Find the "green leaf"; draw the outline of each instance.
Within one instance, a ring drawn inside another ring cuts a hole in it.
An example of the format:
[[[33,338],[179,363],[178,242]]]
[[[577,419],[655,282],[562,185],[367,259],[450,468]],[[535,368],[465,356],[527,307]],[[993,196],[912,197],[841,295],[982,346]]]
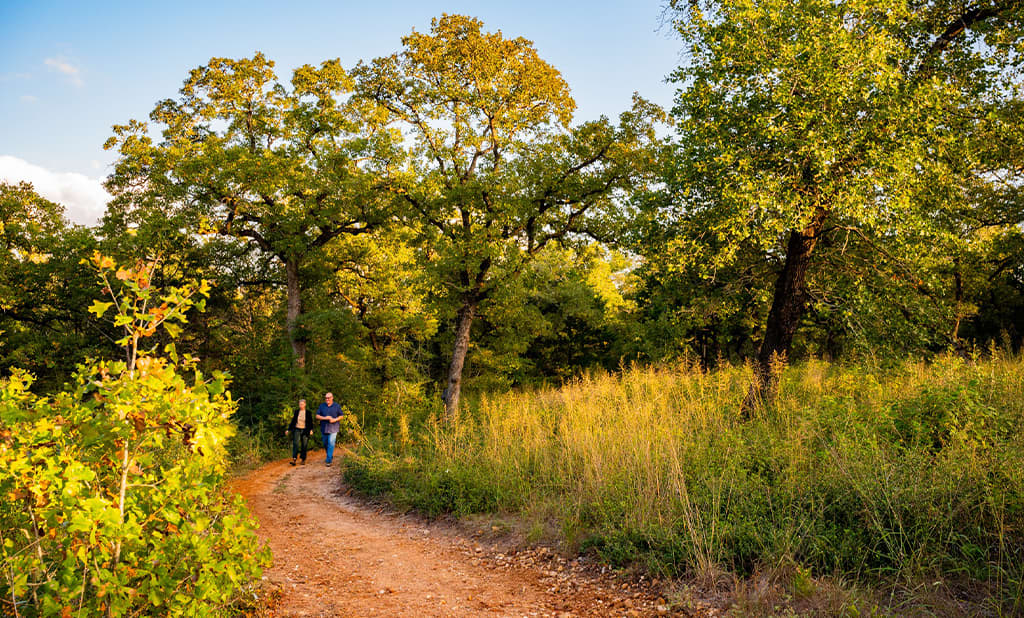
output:
[[[95,300],[88,310],[89,313],[93,313],[97,318],[101,318],[103,315],[113,304],[112,302],[103,302]]]
[[[169,321],[164,322],[164,327],[170,337],[174,338],[178,337],[182,330],[181,326],[180,326]]]

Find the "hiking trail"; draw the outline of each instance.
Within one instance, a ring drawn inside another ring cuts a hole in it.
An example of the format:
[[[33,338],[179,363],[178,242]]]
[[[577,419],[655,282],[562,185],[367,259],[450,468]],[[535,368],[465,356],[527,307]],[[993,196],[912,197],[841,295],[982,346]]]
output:
[[[260,524],[257,536],[273,551],[273,565],[264,572],[263,591],[269,600],[268,616],[506,616],[553,617],[690,615],[670,612],[657,581],[629,580],[604,572],[588,558],[567,559],[546,548],[530,548],[490,531],[468,529],[466,525],[400,514],[362,498],[349,495],[337,466],[328,469],[314,451],[306,465],[289,466],[288,460],[274,461],[235,480],[231,487],[243,496]]]

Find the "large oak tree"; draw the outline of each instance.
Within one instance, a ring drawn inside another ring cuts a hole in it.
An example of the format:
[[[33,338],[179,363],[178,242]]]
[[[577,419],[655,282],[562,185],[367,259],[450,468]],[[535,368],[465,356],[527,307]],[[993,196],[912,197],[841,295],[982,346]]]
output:
[[[434,19],[429,33],[414,32],[402,39],[404,50],[358,66],[354,71],[357,96],[378,106],[387,124],[400,129],[407,139],[407,165],[391,168],[386,180],[405,205],[407,222],[422,232],[421,245],[442,288],[455,303],[454,339],[443,396],[448,415],[457,410],[472,326],[480,309],[510,277],[516,277],[543,247],[575,234],[599,234],[596,214],[612,204],[618,194],[641,182],[650,160],[657,109],[637,97],[633,110],[623,114],[618,127],[605,119],[570,126],[575,105],[567,84],[556,69],[541,58],[531,41],[484,30],[481,21],[456,14]]]
[[[364,157],[386,161],[388,157],[374,150],[388,148],[389,136],[369,130],[359,110],[348,102],[352,82],[338,60],[325,61],[318,67],[306,65],[294,70],[289,87],[277,80],[273,63],[258,52],[252,58],[234,59],[216,58],[191,72],[177,98],[160,101],[149,118],[161,129],[163,140],[154,144],[147,124],[135,121],[116,128],[106,147],[118,149],[120,157],[106,187],[116,196],[111,210],[135,209],[181,213],[193,230],[206,229],[247,240],[282,264],[287,295],[287,329],[297,367],[305,367],[306,339],[300,328],[303,311],[303,267],[338,236],[362,234],[384,218],[383,201],[360,164]]]
[[[757,378],[746,407],[770,391],[772,359],[787,357],[808,305],[808,278],[830,261],[820,259],[824,252],[840,253],[851,242],[896,270],[890,279],[918,280],[918,274],[900,266],[899,255],[952,252],[987,226],[1002,226],[1020,215],[1015,189],[1023,179],[1019,160],[1009,158],[1021,136],[1006,112],[1019,105],[1022,2],[937,2],[905,3],[886,0],[813,0],[795,3],[784,0],[690,0],[672,3],[688,62],[673,75],[680,88],[674,113],[680,119],[680,164],[671,183],[678,192],[687,229],[684,254],[710,278],[731,266],[742,253],[759,252],[776,269],[770,305],[756,364]],[[917,291],[932,294],[922,279]]]

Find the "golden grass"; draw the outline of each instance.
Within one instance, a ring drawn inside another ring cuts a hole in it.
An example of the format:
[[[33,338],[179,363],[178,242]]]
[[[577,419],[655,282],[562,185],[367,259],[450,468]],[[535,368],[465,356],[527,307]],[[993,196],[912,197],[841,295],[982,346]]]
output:
[[[401,441],[412,444],[403,460],[381,454],[355,461],[349,471],[367,487],[377,486],[408,505],[431,512],[505,511],[558,520],[527,522],[535,528],[559,529],[565,541],[595,550],[611,562],[640,562],[657,571],[711,577],[724,571],[741,574],[796,565],[817,575],[911,583],[927,578],[980,589],[1019,610],[1024,535],[1024,361],[997,353],[982,362],[946,355],[927,361],[909,360],[884,367],[807,361],[783,371],[778,399],[745,423],[738,412],[751,377],[748,367],[728,367],[707,373],[689,364],[589,374],[557,387],[484,396],[459,418],[401,427]]]

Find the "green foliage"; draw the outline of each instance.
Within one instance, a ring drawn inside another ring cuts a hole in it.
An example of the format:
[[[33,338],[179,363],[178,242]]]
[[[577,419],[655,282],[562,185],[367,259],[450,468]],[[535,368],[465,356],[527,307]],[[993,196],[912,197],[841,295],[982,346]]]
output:
[[[16,185],[4,182],[0,186],[0,241],[3,245],[4,251],[0,258],[6,266],[12,260],[26,259],[30,261],[39,261],[47,257],[39,252],[37,244],[40,240],[54,237],[65,231],[67,226],[62,207],[38,195],[30,183],[20,183]]]
[[[123,343],[129,362],[92,362],[81,366],[68,390],[45,396],[30,393],[31,375],[17,370],[0,385],[0,494],[5,502],[1,512],[0,594],[5,612],[23,615],[63,615],[71,612],[115,616],[141,612],[207,615],[230,607],[258,576],[270,556],[256,547],[253,525],[238,497],[223,492],[222,484],[235,404],[226,389],[227,375],[217,372],[207,379],[189,358],[178,359],[172,346],[167,349],[170,359],[153,356],[138,344],[159,326],[175,328],[206,284],[161,292],[151,285],[152,264],[119,269],[112,260],[97,253],[92,259],[112,302],[96,301],[91,310],[99,316],[113,309],[115,323],[124,333]]]
[[[96,251],[90,260],[98,272],[103,292],[111,298],[110,302],[95,300],[89,308],[89,312],[100,318],[112,308],[114,327],[122,331],[123,337],[115,342],[126,350],[129,370],[133,370],[137,360],[151,351],[138,349],[142,338],[152,337],[161,326],[173,340],[182,332],[182,324],[187,322],[185,315],[193,306],[200,311],[205,310],[205,297],[209,296],[210,284],[204,280],[195,286],[171,287],[164,291],[153,288],[152,279],[157,267],[157,261],[147,262],[139,261],[132,267],[117,267],[113,259]],[[169,344],[164,350],[177,363],[177,355],[174,346]],[[204,297],[195,301],[196,296]]]
[[[376,458],[348,458],[343,461],[345,482],[355,489],[371,496],[386,496],[399,506],[417,511],[432,517],[448,514],[461,515],[495,512],[503,502],[500,484],[482,474],[467,468],[442,468],[431,465],[424,466],[412,461],[396,461],[380,457]]]
[[[654,263],[645,273],[655,322],[677,328],[703,356],[709,347],[746,355],[735,336],[764,341],[759,362],[767,362],[766,352],[788,353],[796,329],[812,329],[798,352],[824,353],[907,348],[938,350],[956,338],[960,319],[971,314],[963,289],[964,261],[1021,220],[1019,154],[1024,138],[1019,123],[1007,122],[1021,107],[1019,72],[1020,8],[1014,4],[968,7],[941,2],[907,4],[874,0],[800,2],[712,0],[670,3],[684,47],[685,62],[671,77],[680,87],[673,112],[680,136],[675,154],[662,160],[664,185],[643,204],[644,217],[655,230],[643,233],[634,249]]]
[[[402,205],[402,219],[418,234],[424,262],[447,303],[444,312],[456,321],[444,397],[450,415],[457,406],[473,318],[515,281],[540,250],[575,234],[607,232],[607,211],[614,209],[616,195],[648,180],[655,121],[663,115],[655,106],[637,97],[633,109],[622,114],[617,127],[604,118],[569,127],[575,104],[559,72],[539,56],[531,41],[484,31],[481,21],[461,15],[446,15],[432,21],[430,34],[415,32],[403,38],[404,51],[363,63],[354,70],[356,98],[375,108],[382,124],[407,135],[404,164],[382,166],[384,181]]]
[[[214,58],[191,72],[177,98],[161,101],[149,116],[162,130],[164,141],[154,144],[147,124],[135,121],[116,127],[105,147],[118,149],[119,159],[106,187],[116,196],[110,211],[122,220],[164,220],[186,225],[188,232],[216,233],[250,242],[254,250],[275,261],[288,296],[286,324],[297,368],[304,367],[307,335],[302,328],[302,293],[315,285],[303,267],[314,261],[329,243],[341,236],[362,234],[386,217],[387,193],[374,190],[374,178],[360,164],[361,157],[388,159],[392,153],[390,133],[367,130],[361,108],[346,102],[353,83],[338,60],[327,60],[318,67],[306,65],[294,70],[289,87],[279,82],[272,62],[259,52],[249,59]],[[173,224],[156,227],[174,231]]]
[[[343,392],[337,394],[355,408],[363,408],[376,403],[389,382],[405,380],[415,382],[425,379],[424,345],[437,331],[436,306],[431,300],[432,282],[420,267],[416,250],[410,243],[411,231],[393,225],[371,233],[344,239],[329,250],[321,291],[309,299],[309,309],[305,322],[312,341],[323,342],[313,349],[326,352],[314,358],[311,369],[326,390],[332,390],[330,383],[347,385]]]
[[[556,388],[482,398],[478,409],[444,425],[428,420],[414,429],[404,454],[387,451],[390,440],[374,441],[375,450],[346,462],[346,480],[360,489],[430,513],[514,512],[529,526],[561,530],[563,538],[616,564],[639,563],[668,576],[729,571],[743,576],[781,564],[795,565],[807,577],[830,576],[911,591],[920,581],[950,587],[975,586],[973,603],[992,603],[1011,613],[1020,610],[1018,593],[1024,574],[1024,480],[1018,463],[1024,455],[1024,360],[999,356],[976,363],[945,355],[926,363],[908,361],[885,367],[807,362],[784,371],[776,404],[761,416],[740,424],[737,411],[750,379],[749,368],[725,367],[709,373],[690,366],[626,370],[620,375],[595,374]]]
[[[961,264],[958,273],[962,281],[963,297],[958,307],[958,313],[962,326],[957,334],[965,340],[977,342],[987,347],[990,341],[1005,346],[1019,346],[1024,339],[1024,259],[1024,234],[1018,229],[1014,228],[995,235],[990,242],[973,247]]]
[[[105,327],[87,312],[86,308],[97,295],[92,273],[78,262],[94,250],[97,241],[89,230],[67,223],[62,207],[39,196],[29,184],[0,183],[0,366],[3,376],[15,367],[32,372],[37,378],[35,389],[55,388],[71,377],[76,365],[89,354],[107,354],[112,348],[99,333],[105,334]]]
[[[1020,152],[1021,130],[1012,121],[1018,86],[1006,81],[1017,24],[1008,13],[974,23],[932,53],[929,43],[956,11],[939,4],[882,11],[876,1],[802,4],[706,2],[674,5],[670,14],[686,45],[685,63],[673,77],[681,87],[674,112],[680,139],[670,147],[653,130],[664,114],[640,98],[615,122],[603,119],[572,125],[575,104],[564,80],[527,40],[489,31],[477,19],[448,14],[403,38],[400,51],[346,69],[336,60],[300,67],[285,81],[267,57],[215,58],[191,72],[177,97],[158,103],[149,120],[116,127],[108,146],[121,155],[107,186],[116,195],[106,217],[102,250],[118,256],[164,255],[155,277],[169,287],[194,274],[216,282],[208,313],[175,345],[203,358],[204,367],[233,371],[242,422],[255,425],[298,397],[327,387],[359,413],[375,414],[391,381],[415,385],[428,395],[463,379],[470,391],[492,391],[537,380],[564,379],[590,367],[697,355],[705,367],[751,357],[762,343],[790,232],[825,214],[798,303],[805,307],[791,356],[897,355],[908,349],[935,351],[965,339],[1017,338],[1020,246],[1009,224],[1020,219],[1013,169],[1003,169]],[[10,357],[38,372],[44,343],[22,324]],[[629,258],[601,276],[610,243],[620,242]]]
[[[673,76],[681,86],[676,110],[682,138],[679,174],[687,177],[683,189],[696,216],[694,223],[716,220],[708,235],[692,237],[693,248],[714,248],[707,270],[729,263],[747,242],[771,250],[789,230],[805,228],[816,209],[828,210],[840,235],[852,230],[875,240],[896,225],[906,241],[940,242],[950,233],[954,206],[940,214],[931,210],[946,196],[959,206],[968,195],[944,196],[941,191],[971,180],[954,163],[967,147],[978,159],[988,146],[963,139],[982,129],[995,109],[1014,104],[1018,89],[1012,85],[1012,50],[1018,25],[1010,14],[996,16],[988,27],[967,28],[945,48],[930,47],[928,41],[945,26],[946,7],[856,0],[848,2],[811,2],[802,4],[733,2],[679,3],[677,26],[686,46],[689,61]],[[944,122],[955,109],[962,115],[963,123]],[[990,45],[976,55],[970,51],[984,42]],[[1008,139],[1019,132],[1003,125]],[[925,185],[940,176],[945,182]]]
[[[569,379],[583,371],[595,368],[615,369],[629,348],[633,304],[624,297],[632,284],[631,265],[625,257],[596,243],[575,247],[550,246],[539,252],[516,280],[507,282],[489,304],[482,308],[476,355],[467,362],[467,389],[473,392],[498,392],[505,388],[544,381]]]
[[[236,430],[228,439],[225,447],[235,476],[253,470],[268,462],[283,459],[290,456],[290,443],[281,439],[282,433],[277,424],[269,422],[262,422],[257,424],[238,426]],[[311,439],[309,446],[310,451],[315,450],[317,444]]]
[[[343,105],[352,82],[337,60],[326,61],[318,68],[306,64],[294,71],[289,88],[277,81],[273,62],[258,52],[251,59],[212,58],[208,64],[193,70],[181,90],[179,99],[161,101],[150,115],[153,122],[163,127],[165,142],[156,145],[147,135],[148,125],[135,121],[117,128],[105,147],[118,149],[120,160],[107,186],[115,193],[114,212],[130,212],[141,207],[191,213],[194,223],[204,218],[219,231],[252,240],[260,249],[288,260],[305,255],[337,236],[367,223],[363,215],[373,204],[372,195],[362,195],[360,200],[345,199],[365,182],[353,160],[373,139],[363,135],[358,111]],[[146,191],[140,193],[135,184],[145,178]]]

